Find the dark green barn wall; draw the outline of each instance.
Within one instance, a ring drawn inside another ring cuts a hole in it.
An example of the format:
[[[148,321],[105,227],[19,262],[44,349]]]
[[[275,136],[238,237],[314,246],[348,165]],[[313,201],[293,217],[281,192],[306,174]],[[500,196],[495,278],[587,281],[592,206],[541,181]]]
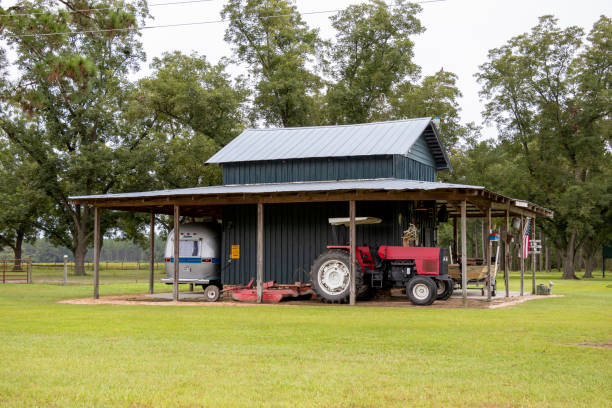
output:
[[[296,281],[310,281],[309,276],[310,266],[315,258],[326,249],[326,245],[335,244],[328,218],[348,216],[348,202],[332,202],[326,203],[283,204],[265,204],[264,209],[264,280],[274,280],[280,283],[292,283]],[[245,284],[256,275],[256,205],[225,206],[223,211],[222,278],[224,284]],[[407,229],[410,217],[421,226],[421,239],[426,247],[435,245],[433,239],[435,223],[432,210],[413,209],[413,202],[357,202],[357,216],[369,216],[378,217],[383,220],[382,224],[357,226],[357,245],[370,245],[373,249],[380,245],[402,245],[402,232]],[[230,260],[231,245],[240,245],[240,260]],[[336,242],[341,245],[347,242]]]
[[[419,162],[408,157],[396,155],[397,156],[393,156],[393,178],[412,180],[429,181],[435,181],[436,173],[434,167]]]
[[[396,178],[426,181],[435,181],[435,171],[433,165],[428,165],[407,156],[394,155],[396,156],[370,156],[356,157],[299,159],[256,162],[223,163],[223,184],[243,184],[335,180],[387,178]]]

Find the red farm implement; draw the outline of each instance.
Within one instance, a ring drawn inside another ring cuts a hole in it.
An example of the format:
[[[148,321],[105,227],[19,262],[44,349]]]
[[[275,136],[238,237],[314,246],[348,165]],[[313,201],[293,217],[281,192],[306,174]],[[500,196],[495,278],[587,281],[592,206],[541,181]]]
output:
[[[284,300],[307,300],[311,298],[314,293],[310,285],[308,284],[297,283],[292,285],[278,285],[273,280],[262,284],[262,303],[278,303]],[[245,302],[255,302],[257,299],[257,289],[253,287],[254,278],[245,286],[239,286],[223,290],[223,292],[231,292],[233,300]]]

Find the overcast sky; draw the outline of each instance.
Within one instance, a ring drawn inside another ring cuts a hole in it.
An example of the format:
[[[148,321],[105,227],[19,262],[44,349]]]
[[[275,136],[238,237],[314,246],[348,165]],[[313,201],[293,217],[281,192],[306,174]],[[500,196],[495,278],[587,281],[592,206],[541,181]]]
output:
[[[483,106],[478,97],[479,87],[473,76],[479,65],[485,62],[488,50],[501,45],[514,36],[527,31],[536,24],[539,16],[551,13],[558,18],[561,26],[578,25],[588,31],[601,14],[612,15],[612,1],[584,0],[447,0],[442,2],[421,4],[423,10],[419,17],[426,30],[424,34],[415,37],[415,60],[426,76],[442,69],[458,74],[459,80],[458,85],[463,95],[461,103],[463,121],[482,123],[481,112]],[[147,30],[143,32],[142,40],[149,59],[166,51],[179,50],[186,52],[193,50],[205,55],[214,63],[224,56],[231,56],[231,48],[223,39],[226,23],[175,28]],[[221,0],[214,0],[209,2],[181,5],[150,7],[154,20],[150,24],[169,24],[181,22],[194,22],[218,19],[220,10],[225,2]],[[363,2],[346,0],[297,0],[296,4],[300,12],[342,9],[349,5]],[[334,32],[329,21],[330,13],[303,16],[310,27],[318,28],[322,38],[333,38]],[[496,137],[495,127],[488,127],[483,134],[487,137]],[[163,1],[151,0],[150,4]]]
[[[536,24],[539,16],[551,14],[558,18],[561,26],[577,25],[584,28],[587,33],[601,14],[612,15],[612,0],[447,0],[439,2],[422,4],[423,12],[418,16],[426,29],[425,33],[415,37],[415,62],[422,67],[422,74],[428,75],[443,69],[457,74],[459,78],[458,86],[463,94],[461,104],[463,121],[482,124],[481,111],[483,106],[478,97],[479,86],[473,77],[481,63],[485,62],[488,50],[503,44],[512,37],[527,31]],[[226,23],[211,24],[143,30],[142,41],[149,61],[167,51],[179,50],[186,53],[195,51],[206,56],[213,63],[224,57],[231,57],[231,48],[223,39]],[[146,25],[158,25],[218,20],[225,0],[213,0],[197,3],[149,7],[154,19]],[[320,11],[342,9],[348,5],[364,2],[345,0],[297,0],[296,4],[300,12]],[[331,38],[335,35],[328,19],[333,13],[303,16],[310,27],[319,29],[322,38]],[[483,134],[487,137],[496,137],[495,127],[488,127]],[[179,1],[175,0],[150,0],[149,4]],[[143,76],[149,72],[146,67],[137,76]],[[231,68],[233,73],[242,72],[240,68]],[[2,1],[6,6],[13,1]]]

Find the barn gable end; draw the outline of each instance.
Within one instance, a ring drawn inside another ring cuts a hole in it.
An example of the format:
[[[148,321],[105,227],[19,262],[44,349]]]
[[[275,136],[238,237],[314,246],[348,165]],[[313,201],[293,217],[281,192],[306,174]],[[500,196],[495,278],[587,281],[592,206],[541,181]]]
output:
[[[393,178],[426,181],[435,181],[437,171],[451,169],[447,156],[431,117],[407,120],[356,125],[269,129],[248,129],[207,161],[223,165],[223,185],[358,179]]]

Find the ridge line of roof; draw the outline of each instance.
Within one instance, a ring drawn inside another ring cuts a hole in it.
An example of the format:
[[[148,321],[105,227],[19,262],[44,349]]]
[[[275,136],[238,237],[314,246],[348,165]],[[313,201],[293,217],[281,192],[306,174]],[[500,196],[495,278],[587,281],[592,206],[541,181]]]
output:
[[[418,118],[413,118],[393,120],[374,122],[361,123],[353,124],[331,125],[316,125],[310,126],[288,127],[264,128],[245,128],[244,131],[264,131],[287,130],[301,130],[305,129],[328,128],[347,127],[362,126],[377,125],[390,123],[405,122],[417,121],[422,120],[427,120],[431,121],[433,117],[422,117]]]

